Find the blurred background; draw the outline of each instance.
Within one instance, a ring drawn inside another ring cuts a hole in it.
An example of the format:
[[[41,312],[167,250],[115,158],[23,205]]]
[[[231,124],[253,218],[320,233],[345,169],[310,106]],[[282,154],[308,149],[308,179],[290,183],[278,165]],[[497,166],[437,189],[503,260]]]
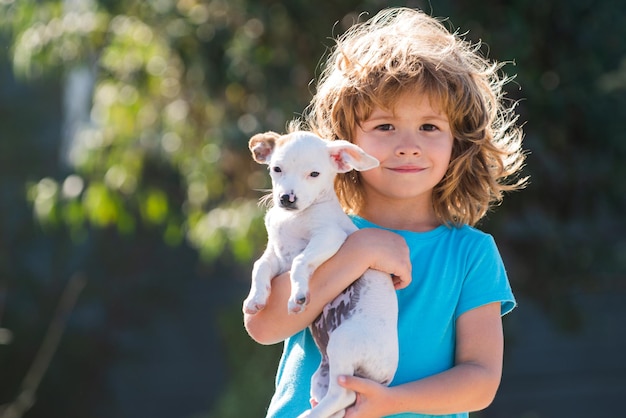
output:
[[[262,417],[270,396],[281,346],[261,346],[249,340],[242,326],[240,307],[248,289],[251,264],[264,248],[263,210],[256,203],[270,183],[265,169],[252,162],[245,145],[249,137],[262,130],[284,131],[286,122],[299,114],[310,100],[324,51],[361,14],[393,5],[418,7],[437,17],[450,17],[447,23],[474,42],[481,41],[488,56],[507,63],[503,71],[518,76],[508,86],[508,97],[519,102],[520,120],[525,123],[529,188],[510,195],[478,227],[495,235],[520,306],[504,319],[507,342],[503,383],[494,405],[472,417],[495,418],[617,417],[626,394],[626,104],[626,3],[588,0],[462,1],[245,0],[0,0],[0,418],[225,418]]]

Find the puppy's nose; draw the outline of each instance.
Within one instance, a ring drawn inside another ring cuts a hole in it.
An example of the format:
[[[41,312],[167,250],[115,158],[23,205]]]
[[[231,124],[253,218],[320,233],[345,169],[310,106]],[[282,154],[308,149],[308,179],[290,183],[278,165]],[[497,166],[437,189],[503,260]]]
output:
[[[284,194],[280,196],[280,203],[282,207],[287,208],[295,208],[297,199],[295,195],[293,194]]]

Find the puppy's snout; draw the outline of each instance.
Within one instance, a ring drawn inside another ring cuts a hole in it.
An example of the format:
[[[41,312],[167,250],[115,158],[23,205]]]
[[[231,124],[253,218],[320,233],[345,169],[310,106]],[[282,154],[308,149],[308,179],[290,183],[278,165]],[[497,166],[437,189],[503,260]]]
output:
[[[291,209],[296,208],[296,205],[297,197],[292,193],[288,194],[284,194],[280,196],[280,203],[281,207]]]

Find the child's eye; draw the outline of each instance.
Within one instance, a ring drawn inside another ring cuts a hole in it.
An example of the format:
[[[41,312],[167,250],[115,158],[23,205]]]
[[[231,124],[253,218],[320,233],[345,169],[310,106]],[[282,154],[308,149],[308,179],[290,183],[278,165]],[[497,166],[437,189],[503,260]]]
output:
[[[319,172],[315,171],[314,171],[310,173],[310,176],[313,177],[317,177],[321,174]]]
[[[280,167],[276,166],[274,168],[273,166],[273,171],[277,173],[283,172],[282,171],[282,169]]]
[[[390,131],[394,129],[393,125],[389,124],[383,124],[376,126],[376,128],[374,129],[381,131]]]
[[[420,129],[424,131],[430,132],[438,130],[438,129],[435,125],[431,124],[425,124],[421,126]]]

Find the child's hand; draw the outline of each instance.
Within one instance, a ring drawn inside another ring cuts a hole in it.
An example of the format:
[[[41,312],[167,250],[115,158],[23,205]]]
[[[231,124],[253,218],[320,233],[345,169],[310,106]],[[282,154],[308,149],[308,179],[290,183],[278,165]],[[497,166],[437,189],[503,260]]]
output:
[[[389,388],[378,383],[367,379],[351,376],[340,376],[338,380],[339,384],[343,387],[357,392],[357,396],[355,404],[346,409],[346,413],[344,418],[379,418],[387,414],[384,408],[389,405],[386,395]]]
[[[368,263],[367,267],[387,273],[391,274],[395,289],[401,289],[407,287],[411,281],[411,263],[409,250],[404,238],[393,232],[375,228],[366,228],[357,231],[350,235],[344,245],[354,246],[356,254],[359,254],[359,259],[363,260]]]

